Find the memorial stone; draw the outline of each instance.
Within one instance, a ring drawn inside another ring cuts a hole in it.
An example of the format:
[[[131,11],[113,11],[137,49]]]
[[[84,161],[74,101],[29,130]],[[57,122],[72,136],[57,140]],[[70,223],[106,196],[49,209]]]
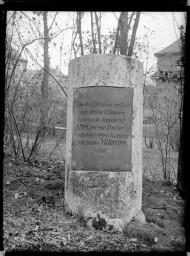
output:
[[[68,88],[67,121],[66,146],[65,193],[65,200],[66,208],[74,214],[81,214],[85,217],[94,216],[104,216],[107,222],[115,220],[119,220],[121,228],[133,218],[139,219],[143,219],[142,206],[142,143],[143,121],[143,68],[140,62],[129,57],[118,55],[109,55],[95,54],[77,58],[71,61],[69,65]]]

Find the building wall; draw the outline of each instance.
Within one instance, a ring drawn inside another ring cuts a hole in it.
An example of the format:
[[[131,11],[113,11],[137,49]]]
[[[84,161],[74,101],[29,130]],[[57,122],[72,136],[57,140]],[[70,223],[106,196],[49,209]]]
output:
[[[158,70],[169,71],[169,70],[173,71],[177,71],[177,65],[176,67],[177,61],[180,57],[180,55],[178,54],[171,54],[169,55],[161,56],[157,56],[158,60],[157,61],[157,68]]]

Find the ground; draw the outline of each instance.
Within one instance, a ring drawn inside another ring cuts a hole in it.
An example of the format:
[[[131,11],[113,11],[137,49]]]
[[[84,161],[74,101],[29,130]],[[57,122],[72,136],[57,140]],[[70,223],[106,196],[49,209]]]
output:
[[[88,227],[81,216],[72,216],[64,210],[64,161],[59,161],[53,158],[44,159],[41,157],[36,161],[28,163],[21,162],[16,162],[9,153],[9,150],[5,150],[4,165],[4,185],[3,194],[4,214],[3,218],[4,226],[4,250],[9,251],[17,250],[48,251],[152,251],[184,251],[185,242],[183,216],[184,210],[184,201],[179,196],[172,183],[151,177],[151,172],[147,176],[148,166],[144,166],[143,189],[143,210],[145,214],[147,223],[143,224],[133,221],[127,225],[122,233],[118,233],[113,231],[97,230]],[[143,158],[148,158],[148,152]]]

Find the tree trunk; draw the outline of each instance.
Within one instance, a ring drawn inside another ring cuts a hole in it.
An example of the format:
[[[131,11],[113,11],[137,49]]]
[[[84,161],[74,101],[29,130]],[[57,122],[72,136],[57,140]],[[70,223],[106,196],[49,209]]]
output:
[[[98,39],[99,49],[99,53],[102,53],[101,44],[100,28],[100,25],[98,25],[98,16],[96,12],[95,13],[96,27],[97,27]]]
[[[131,38],[128,52],[128,56],[132,57],[130,56],[132,56],[135,42],[136,34],[139,22],[140,16],[140,12],[137,12],[133,28],[132,33],[132,34]]]
[[[79,34],[80,43],[81,53],[82,57],[84,54],[83,42],[82,33],[81,22],[83,14],[82,12],[77,12],[77,30]]]
[[[44,11],[43,14],[44,32],[44,65],[43,78],[41,86],[41,96],[42,100],[41,105],[41,118],[40,123],[41,135],[43,138],[45,134],[45,130],[48,114],[48,101],[49,75],[47,72],[49,72],[49,55],[48,50],[49,38],[49,34],[47,20],[47,16],[48,12]]]
[[[140,16],[140,12],[138,12],[137,11],[136,16],[132,30],[132,34],[131,37],[129,46],[128,43],[129,32],[131,28],[131,25],[135,12],[134,12],[129,16],[128,12],[121,12],[118,22],[118,26],[116,32],[116,36],[115,43],[113,51],[114,54],[119,48],[121,56],[122,55],[128,56],[132,57],[135,42],[136,34],[139,22]]]
[[[178,162],[177,183],[177,187],[182,197],[186,196],[188,184],[187,185],[188,179],[187,173],[188,169],[184,167],[189,165],[188,154],[189,148],[187,148],[187,143],[186,138],[188,137],[189,129],[189,123],[187,109],[188,96],[187,91],[187,85],[189,85],[188,75],[185,80],[184,82],[183,75],[184,69],[186,70],[185,74],[187,74],[187,70],[189,66],[189,63],[187,63],[185,56],[188,56],[189,51],[187,47],[186,46],[188,45],[189,41],[188,31],[189,31],[186,26],[186,38],[187,40],[185,42],[185,36],[183,28],[181,25],[180,29],[181,51],[181,56],[180,60],[181,68],[182,68],[180,73],[181,99],[179,118],[180,124],[180,142],[179,149]]]
[[[128,43],[128,12],[121,12],[119,21],[120,23],[120,54],[123,55],[127,55]]]
[[[115,54],[118,48],[119,34],[119,21],[117,27],[116,31],[115,44],[114,42],[113,54]]]
[[[93,49],[93,53],[96,53],[96,45],[94,35],[93,22],[93,14],[91,11],[91,31],[92,35]]]
[[[185,130],[185,126],[183,120],[182,121],[182,129],[180,131],[180,142],[178,158],[178,163],[177,180],[177,187],[181,196],[184,197],[185,195],[185,167],[184,163],[185,159],[185,144],[184,146],[185,140],[185,135],[184,137]]]
[[[182,146],[183,141],[183,137],[181,134],[180,139],[180,143],[178,159],[178,164],[177,181],[177,187],[181,196],[183,197],[185,193],[185,167],[183,163],[184,162],[183,155],[183,148],[182,150],[183,144]]]

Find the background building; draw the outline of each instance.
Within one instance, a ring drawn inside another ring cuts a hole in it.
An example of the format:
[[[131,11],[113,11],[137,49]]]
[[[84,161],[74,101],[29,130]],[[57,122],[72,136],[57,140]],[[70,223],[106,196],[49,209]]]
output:
[[[174,87],[177,81],[178,80],[176,80],[179,75],[181,68],[179,63],[181,55],[181,43],[180,39],[179,39],[167,47],[160,51],[154,54],[157,59],[157,71],[152,75],[152,79],[156,82],[156,85],[158,85],[164,81],[166,84],[166,86],[168,81],[171,84],[172,81],[174,84],[173,83]]]
[[[144,143],[144,147],[153,148],[157,148],[155,126],[154,126],[152,110],[151,110],[149,102],[149,98],[153,91],[157,90],[162,83],[165,86],[171,86],[175,89],[179,90],[180,84],[179,78],[181,69],[179,62],[181,57],[181,43],[180,39],[165,48],[154,54],[157,59],[157,70],[151,77],[154,82],[155,82],[156,86],[147,85],[144,91],[144,102],[143,131]]]

